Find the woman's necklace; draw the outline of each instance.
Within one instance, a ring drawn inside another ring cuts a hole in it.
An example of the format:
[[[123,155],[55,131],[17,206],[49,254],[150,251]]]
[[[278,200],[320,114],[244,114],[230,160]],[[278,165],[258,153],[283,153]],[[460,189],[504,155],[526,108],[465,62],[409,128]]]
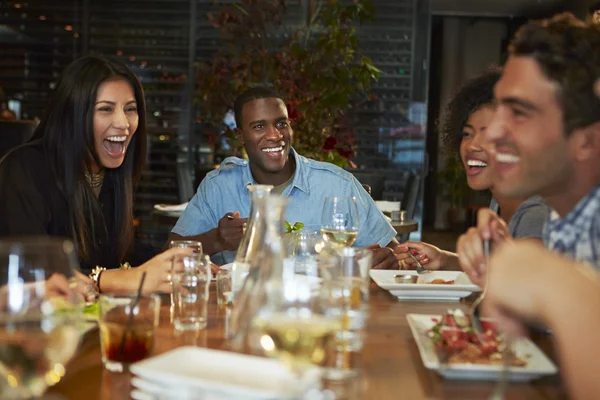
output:
[[[104,170],[102,170],[99,174],[95,174],[87,172],[87,171],[84,173],[86,181],[90,186],[92,188],[96,188],[102,185],[103,184],[104,176]]]

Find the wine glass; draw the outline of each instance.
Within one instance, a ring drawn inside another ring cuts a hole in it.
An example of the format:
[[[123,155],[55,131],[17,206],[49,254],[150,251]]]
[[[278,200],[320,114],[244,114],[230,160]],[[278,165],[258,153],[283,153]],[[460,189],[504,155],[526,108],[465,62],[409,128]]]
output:
[[[54,238],[42,237],[0,241],[0,374],[5,384],[0,386],[0,398],[22,399],[41,396],[47,387],[60,381],[65,373],[65,366],[74,354],[78,346],[81,330],[83,297],[79,294],[77,281],[74,272],[78,262],[71,241]]]
[[[319,390],[321,371],[312,366],[324,366],[330,363],[330,359],[335,353],[336,334],[342,327],[342,321],[339,315],[332,315],[328,311],[328,299],[322,296],[319,290],[306,279],[296,276],[296,278],[288,278],[283,280],[280,285],[273,285],[266,294],[268,299],[266,306],[253,318],[253,331],[260,336],[260,344],[267,356],[278,358],[297,377],[296,398],[309,398],[312,393]]]
[[[360,221],[355,197],[334,197],[325,197],[322,219],[321,231],[324,239],[328,244],[337,247],[351,247],[358,237]]]

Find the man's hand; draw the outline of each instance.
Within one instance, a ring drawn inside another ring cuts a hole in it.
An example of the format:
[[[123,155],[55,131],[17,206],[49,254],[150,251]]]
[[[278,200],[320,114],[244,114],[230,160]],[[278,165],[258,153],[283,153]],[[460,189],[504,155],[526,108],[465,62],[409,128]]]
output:
[[[490,257],[488,291],[483,303],[482,310],[485,315],[498,321],[498,325],[503,331],[512,336],[520,336],[526,333],[525,322],[550,322],[548,316],[548,306],[552,296],[556,296],[562,291],[567,293],[571,290],[564,290],[566,286],[575,276],[587,273],[578,264],[571,260],[545,249],[539,241],[523,239],[500,245]],[[590,272],[591,280],[596,280],[594,273]]]
[[[240,213],[236,211],[234,212],[225,214],[219,221],[217,229],[217,238],[225,250],[235,251],[239,246],[241,240],[244,234],[244,230],[247,222],[247,218],[240,218]]]
[[[478,211],[477,223],[477,227],[472,227],[464,234],[459,237],[457,244],[457,252],[461,268],[469,277],[474,283],[482,287],[485,283],[486,263],[483,247],[483,240],[489,240],[495,246],[512,239],[505,222],[495,213],[486,207]]]
[[[395,253],[394,254],[394,249],[387,247],[382,248],[379,244],[376,244],[365,247],[371,250],[373,254],[372,259],[372,269],[399,269],[399,263]]]

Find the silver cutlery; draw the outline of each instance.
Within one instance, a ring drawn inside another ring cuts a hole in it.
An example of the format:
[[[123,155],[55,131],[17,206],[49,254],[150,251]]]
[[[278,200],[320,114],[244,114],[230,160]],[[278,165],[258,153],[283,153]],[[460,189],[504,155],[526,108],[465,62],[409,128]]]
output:
[[[425,269],[419,261],[412,253],[412,249],[409,248],[408,252],[407,252],[409,256],[413,259],[417,266],[417,268],[416,270],[419,275],[430,272],[430,271]]]
[[[472,304],[469,312],[471,323],[475,331],[479,335],[483,335],[483,329],[479,318],[476,312],[478,307],[484,299],[487,292],[488,284],[488,279],[489,275],[486,270],[486,280],[485,287],[482,293]],[[490,243],[488,239],[483,242],[484,251],[484,255],[486,262],[486,269],[489,258],[490,250]]]

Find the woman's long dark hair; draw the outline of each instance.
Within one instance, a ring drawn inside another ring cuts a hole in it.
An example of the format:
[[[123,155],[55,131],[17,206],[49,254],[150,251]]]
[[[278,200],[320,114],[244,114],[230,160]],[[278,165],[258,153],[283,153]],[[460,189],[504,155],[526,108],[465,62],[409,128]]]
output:
[[[133,193],[144,165],[146,152],[146,115],[143,89],[138,79],[128,67],[107,58],[95,56],[85,56],[73,62],[64,70],[46,114],[36,130],[32,139],[41,141],[47,156],[52,164],[57,181],[68,202],[72,235],[80,258],[92,262],[90,258],[96,251],[99,239],[96,234],[99,226],[112,226],[114,231],[105,233],[112,236],[118,244],[117,254],[119,262],[124,262],[131,251],[134,239],[133,224]],[[94,107],[99,86],[105,81],[120,79],[128,82],[133,89],[137,106],[139,121],[137,129],[133,135],[121,166],[114,169],[105,168],[105,182],[111,182],[114,189],[114,219],[112,224],[104,224],[101,208],[84,176],[85,170],[93,164],[102,165],[96,152],[93,127]]]

